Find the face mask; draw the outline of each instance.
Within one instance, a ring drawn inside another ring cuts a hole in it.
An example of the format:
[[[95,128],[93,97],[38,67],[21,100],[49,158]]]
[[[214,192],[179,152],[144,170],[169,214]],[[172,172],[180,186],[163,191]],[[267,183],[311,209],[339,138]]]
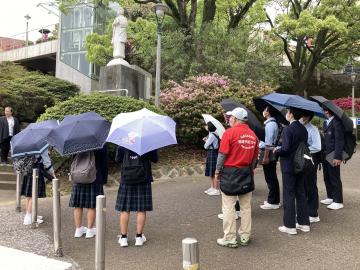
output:
[[[266,117],[266,112],[264,110],[262,114],[265,119]]]
[[[305,121],[301,118],[299,121],[300,123],[304,125]]]
[[[286,119],[289,123],[290,121],[290,114],[288,113],[286,113]]]

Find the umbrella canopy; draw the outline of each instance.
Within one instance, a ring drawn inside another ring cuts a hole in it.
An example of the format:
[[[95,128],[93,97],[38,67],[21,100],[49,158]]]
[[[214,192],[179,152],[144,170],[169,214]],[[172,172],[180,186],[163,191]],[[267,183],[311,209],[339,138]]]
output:
[[[176,133],[176,124],[174,120],[167,116],[157,114],[145,108],[138,111],[127,113],[122,113],[118,115],[113,119],[108,137],[106,141],[113,143],[128,149],[140,155],[142,155],[153,150],[161,148],[170,145],[177,144]]]
[[[273,108],[275,113],[276,114],[272,116],[280,123],[286,125],[290,124],[289,123],[286,119],[286,117],[284,113],[284,108],[278,105],[273,104],[261,98],[254,98],[253,100],[256,110],[261,113],[265,110],[265,108],[269,106]]]
[[[340,119],[344,126],[346,132],[352,132],[353,130],[353,123],[352,121],[346,114],[342,109],[329,100],[321,96],[311,96],[310,98],[319,104],[324,108],[328,109],[329,111],[333,112],[334,115]]]
[[[271,103],[271,104],[278,105],[284,107],[291,107],[300,109],[313,112],[316,115],[320,117],[325,118],[325,116],[322,109],[319,105],[318,103],[308,100],[300,96],[296,95],[282,94],[276,93],[272,93],[262,97],[262,99]]]
[[[59,125],[59,122],[56,120],[48,120],[43,122],[37,123],[33,123],[29,125],[23,130],[19,133],[12,137],[11,142],[11,155],[13,158],[17,158],[32,155],[38,154],[42,154],[49,146],[45,139],[51,131]]]
[[[226,112],[230,111],[238,107],[244,108],[248,113],[248,124],[249,126],[254,132],[259,139],[263,141],[265,140],[265,130],[262,124],[255,115],[252,111],[242,104],[231,99],[223,99],[220,104]]]
[[[216,132],[220,138],[221,139],[225,130],[224,126],[215,118],[212,116],[208,114],[202,114],[202,116],[204,119],[205,123],[211,122],[216,128]]]
[[[82,113],[84,114],[66,116],[59,126],[52,130],[45,140],[58,151],[61,156],[70,155],[102,148],[104,144],[110,128],[110,123],[105,119],[96,113],[94,112]]]

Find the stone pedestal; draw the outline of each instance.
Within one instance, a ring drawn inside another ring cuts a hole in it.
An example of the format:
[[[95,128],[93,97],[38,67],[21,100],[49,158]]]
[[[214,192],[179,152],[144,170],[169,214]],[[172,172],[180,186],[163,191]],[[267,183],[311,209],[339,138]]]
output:
[[[113,64],[109,66],[103,67],[100,69],[99,86],[99,91],[119,95],[125,95],[133,97],[137,99],[150,99],[152,86],[152,75],[139,67],[135,65],[129,65],[125,63],[119,63],[117,64]]]

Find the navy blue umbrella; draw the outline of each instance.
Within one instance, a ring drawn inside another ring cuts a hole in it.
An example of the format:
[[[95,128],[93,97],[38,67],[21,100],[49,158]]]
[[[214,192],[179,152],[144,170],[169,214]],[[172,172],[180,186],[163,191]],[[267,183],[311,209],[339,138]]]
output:
[[[280,123],[286,125],[290,124],[289,123],[286,119],[286,112],[284,112],[284,108],[282,106],[276,105],[265,100],[261,98],[254,98],[253,100],[256,110],[261,113],[265,110],[265,108],[269,106],[273,108],[275,113],[276,114],[272,116]]]
[[[312,112],[316,115],[320,117],[325,118],[324,112],[323,111],[319,104],[313,101],[308,100],[300,96],[296,95],[282,94],[276,93],[272,93],[262,97],[262,99],[272,104],[281,106],[286,107],[291,107],[300,109]]]
[[[58,151],[61,156],[70,155],[102,148],[108,135],[110,128],[110,123],[105,119],[96,113],[94,111],[82,114],[65,116],[65,117],[58,127],[51,131],[46,140],[46,141]]]
[[[59,125],[58,120],[49,120],[37,123],[33,123],[29,125],[23,130],[19,133],[12,137],[11,142],[11,155],[13,158],[17,158],[31,155],[40,154],[44,152],[49,146],[45,140],[45,139],[51,131]]]

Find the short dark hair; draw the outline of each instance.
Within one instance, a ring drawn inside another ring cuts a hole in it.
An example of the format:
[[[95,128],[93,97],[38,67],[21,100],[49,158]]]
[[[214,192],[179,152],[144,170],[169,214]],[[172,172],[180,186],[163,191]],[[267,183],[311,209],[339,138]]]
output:
[[[271,106],[268,106],[265,108],[266,110],[270,115],[270,116],[274,117],[276,114],[276,109]]]
[[[325,107],[323,107],[323,110],[327,112],[332,116],[335,114],[327,108]]]
[[[13,112],[13,108],[10,106],[5,106],[4,111],[7,107],[8,108],[12,111],[10,112]]]
[[[289,110],[289,112],[293,114],[295,120],[298,120],[305,115],[305,110],[300,109],[298,108],[290,107]]]
[[[216,130],[216,128],[212,122],[208,122],[207,125],[209,133],[210,132],[215,132]]]
[[[308,111],[304,111],[305,114],[302,116],[309,117],[309,123],[313,118],[314,116],[314,112]]]

